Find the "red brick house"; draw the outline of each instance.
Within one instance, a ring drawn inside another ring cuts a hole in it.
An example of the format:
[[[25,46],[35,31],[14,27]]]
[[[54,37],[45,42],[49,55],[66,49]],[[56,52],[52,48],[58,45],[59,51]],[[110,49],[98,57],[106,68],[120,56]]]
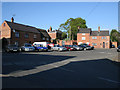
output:
[[[48,33],[51,38],[51,40],[58,39],[62,40],[62,32],[59,30],[52,30],[52,27],[49,27],[51,28],[47,30]]]
[[[92,31],[91,28],[79,28],[78,30],[77,37],[77,41],[78,45],[82,43],[90,44],[91,45],[95,47],[96,48],[110,48],[110,40],[109,31],[107,30],[103,31],[102,29],[101,31],[99,26],[97,31]]]
[[[50,39],[49,35],[48,35],[46,30],[40,29],[30,26],[17,23],[15,23],[13,17],[12,17],[11,21],[12,22],[8,21],[5,20],[0,27],[1,27],[0,32],[1,30],[1,38],[6,38],[8,42],[8,44],[15,44],[21,46],[25,43],[32,43],[38,41],[48,41],[49,43]]]

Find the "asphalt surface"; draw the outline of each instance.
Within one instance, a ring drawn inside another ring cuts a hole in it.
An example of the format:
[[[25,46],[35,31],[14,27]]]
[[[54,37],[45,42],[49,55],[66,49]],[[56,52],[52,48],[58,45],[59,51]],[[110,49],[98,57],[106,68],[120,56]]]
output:
[[[112,60],[115,56],[119,56],[120,53],[116,52],[116,49],[94,49],[96,50],[78,51],[71,51],[59,52],[55,51],[51,52],[52,51],[46,52],[31,52],[11,53],[3,53],[2,56],[2,74],[0,75],[2,78],[2,84],[3,88],[119,88],[120,84],[120,67],[118,62],[112,61]]]

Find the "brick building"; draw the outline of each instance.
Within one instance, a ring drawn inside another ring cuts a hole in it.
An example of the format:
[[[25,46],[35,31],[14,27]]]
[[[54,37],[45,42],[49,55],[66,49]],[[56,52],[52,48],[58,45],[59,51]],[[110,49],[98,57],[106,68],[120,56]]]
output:
[[[51,28],[47,30],[48,33],[51,38],[51,40],[58,39],[62,40],[62,32],[59,30],[52,30],[52,27],[49,27]]]
[[[96,48],[110,48],[110,40],[109,31],[107,30],[103,31],[102,29],[101,31],[99,26],[97,31],[92,31],[91,28],[79,28],[78,30],[77,37],[77,41],[78,45],[82,43],[90,44],[91,45],[95,47]]]
[[[1,38],[6,38],[8,42],[8,44],[15,44],[19,46],[25,45],[23,44],[25,43],[32,43],[38,41],[48,41],[49,43],[50,39],[49,35],[48,35],[46,30],[39,29],[31,26],[21,24],[17,23],[14,22],[14,18],[12,17],[11,21],[12,22],[8,21],[5,20],[0,27],[1,27],[0,32],[1,30]]]

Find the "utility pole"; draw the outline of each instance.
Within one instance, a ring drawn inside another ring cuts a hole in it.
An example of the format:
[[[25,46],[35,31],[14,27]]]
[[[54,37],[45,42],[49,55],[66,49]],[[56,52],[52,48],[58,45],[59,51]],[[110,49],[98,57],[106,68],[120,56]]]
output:
[[[71,27],[70,25],[69,34],[70,32],[69,36],[69,40],[71,40]]]

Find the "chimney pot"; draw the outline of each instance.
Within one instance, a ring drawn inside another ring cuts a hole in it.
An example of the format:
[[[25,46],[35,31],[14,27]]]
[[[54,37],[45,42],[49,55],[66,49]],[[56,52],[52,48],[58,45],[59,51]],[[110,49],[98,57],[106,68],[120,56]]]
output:
[[[14,18],[12,16],[11,21],[12,22],[14,22]]]
[[[51,25],[49,30],[51,33],[52,29],[52,28]]]
[[[100,32],[100,25],[98,28],[98,32]]]

